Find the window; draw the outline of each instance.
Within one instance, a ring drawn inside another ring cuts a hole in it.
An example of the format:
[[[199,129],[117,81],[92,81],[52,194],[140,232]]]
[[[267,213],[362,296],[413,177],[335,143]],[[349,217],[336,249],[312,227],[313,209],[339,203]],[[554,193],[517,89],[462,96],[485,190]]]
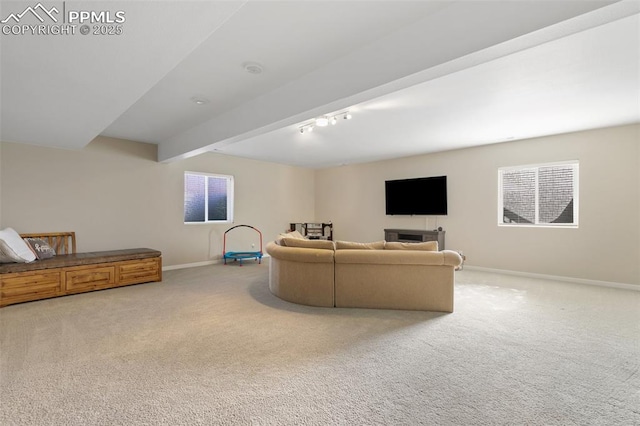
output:
[[[541,226],[552,227],[556,226],[573,227],[578,227],[578,161],[538,165],[500,168],[498,172],[499,189],[498,210],[498,225],[527,226]]]
[[[198,223],[233,222],[233,176],[189,172],[185,172],[184,187],[184,223]]]

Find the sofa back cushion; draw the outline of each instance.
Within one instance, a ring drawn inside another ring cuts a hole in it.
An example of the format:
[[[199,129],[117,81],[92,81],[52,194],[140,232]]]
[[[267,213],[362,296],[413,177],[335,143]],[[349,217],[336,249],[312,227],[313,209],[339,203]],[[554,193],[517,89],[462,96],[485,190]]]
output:
[[[364,250],[380,250],[384,249],[385,243],[384,239],[381,241],[366,243],[355,242],[341,241],[335,241],[336,250],[342,250],[347,249],[351,250],[355,249]]]
[[[335,248],[333,241],[323,240],[313,240],[303,239],[288,237],[283,237],[280,241],[280,245],[288,247],[309,248],[319,249],[334,250]]]
[[[389,250],[409,250],[432,251],[438,251],[438,241],[429,241],[427,242],[413,243],[391,242],[387,242],[384,247],[384,249]]]
[[[296,268],[305,263],[327,263],[334,264],[334,259],[335,251],[331,250],[311,248],[288,247],[271,242],[266,244],[266,252],[274,259],[301,264]]]
[[[445,260],[443,252],[430,251],[410,250],[337,250],[335,253],[335,260],[336,266],[341,264],[345,265],[349,264],[354,265],[388,265],[397,269],[400,274],[404,265],[416,265],[441,266],[445,264]]]

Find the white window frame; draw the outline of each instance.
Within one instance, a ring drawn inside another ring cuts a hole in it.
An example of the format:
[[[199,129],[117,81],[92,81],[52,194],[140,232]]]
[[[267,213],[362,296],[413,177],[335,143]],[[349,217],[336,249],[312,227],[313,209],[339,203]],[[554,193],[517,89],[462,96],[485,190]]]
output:
[[[200,172],[184,171],[183,192],[183,218],[184,224],[189,225],[225,223],[233,223],[234,211],[234,177],[230,175],[216,174]],[[227,187],[227,216],[225,220],[208,220],[208,179],[205,179],[205,201],[204,205],[205,209],[205,221],[193,221],[189,222],[185,220],[186,213],[187,181],[187,176],[194,175],[226,179]]]
[[[498,168],[498,226],[519,228],[523,227],[550,228],[578,228],[579,224],[579,160],[526,165],[505,167]],[[573,169],[573,209],[574,207],[573,218],[574,222],[570,224],[562,223],[555,224],[553,223],[539,223],[539,198],[538,173],[540,168],[559,166],[571,165]],[[518,171],[520,170],[535,170],[535,223],[504,223],[503,176],[504,172]]]

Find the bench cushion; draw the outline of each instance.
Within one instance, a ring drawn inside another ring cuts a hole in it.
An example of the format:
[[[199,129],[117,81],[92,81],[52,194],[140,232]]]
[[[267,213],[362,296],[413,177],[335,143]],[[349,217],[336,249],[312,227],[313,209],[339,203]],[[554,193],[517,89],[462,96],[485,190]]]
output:
[[[22,263],[0,264],[0,274],[32,271],[46,269],[77,266],[122,261],[141,259],[157,257],[161,256],[161,251],[145,248],[136,248],[132,249],[128,249],[108,251],[92,252],[60,255],[47,259],[39,260],[29,263]]]

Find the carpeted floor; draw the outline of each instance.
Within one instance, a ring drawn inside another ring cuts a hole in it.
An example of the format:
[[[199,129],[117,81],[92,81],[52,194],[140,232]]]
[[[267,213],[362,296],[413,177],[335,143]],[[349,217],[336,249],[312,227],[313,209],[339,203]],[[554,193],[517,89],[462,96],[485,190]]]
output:
[[[164,281],[0,308],[0,425],[417,425],[640,425],[640,292],[511,277],[470,271],[457,272],[456,313],[316,308],[295,305],[279,300],[268,292],[268,260],[262,265],[220,265],[164,272]]]

